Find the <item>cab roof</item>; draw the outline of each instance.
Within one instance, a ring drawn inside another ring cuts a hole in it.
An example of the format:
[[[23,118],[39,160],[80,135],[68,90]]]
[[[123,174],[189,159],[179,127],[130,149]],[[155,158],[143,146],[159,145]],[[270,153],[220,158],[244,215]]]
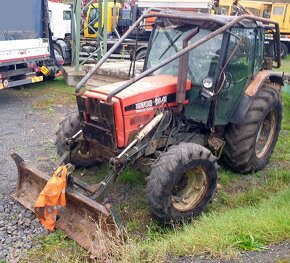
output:
[[[176,26],[190,24],[200,26],[203,28],[207,28],[211,30],[215,30],[220,27],[232,21],[238,17],[234,16],[214,15],[209,14],[193,12],[178,11],[174,10],[167,9],[160,12],[160,14],[168,15],[168,17],[162,17],[161,20],[164,26]],[[265,24],[261,22],[249,19],[243,19],[236,24],[237,27],[248,28],[264,28],[269,29],[274,28],[268,24]]]

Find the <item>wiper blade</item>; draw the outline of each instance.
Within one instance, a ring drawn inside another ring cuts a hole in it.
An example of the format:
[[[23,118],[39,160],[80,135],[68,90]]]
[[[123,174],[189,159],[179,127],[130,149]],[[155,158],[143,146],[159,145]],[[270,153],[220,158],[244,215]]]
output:
[[[167,31],[164,31],[165,35],[166,36],[170,43],[170,44],[161,55],[159,58],[160,60],[168,50],[173,46],[173,47],[176,53],[177,52],[179,51],[175,44],[178,39],[180,38],[183,33],[182,31],[180,34],[174,39],[176,40],[172,40],[172,39]]]

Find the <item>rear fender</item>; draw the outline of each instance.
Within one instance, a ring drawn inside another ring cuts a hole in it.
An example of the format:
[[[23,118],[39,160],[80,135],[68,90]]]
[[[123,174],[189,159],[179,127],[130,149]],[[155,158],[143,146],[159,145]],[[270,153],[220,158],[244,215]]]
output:
[[[251,97],[255,96],[263,85],[266,83],[269,84],[274,87],[279,91],[280,91],[282,85],[284,85],[283,77],[282,73],[278,72],[275,72],[267,70],[262,70],[257,74],[248,86],[245,91],[245,94]]]
[[[283,77],[282,73],[270,71],[268,70],[262,70],[257,74],[251,82],[246,89],[232,115],[230,121],[232,123],[238,124],[242,123],[247,112],[251,104],[253,99],[261,88],[265,85],[270,86],[280,92],[282,88],[280,87],[284,85]]]

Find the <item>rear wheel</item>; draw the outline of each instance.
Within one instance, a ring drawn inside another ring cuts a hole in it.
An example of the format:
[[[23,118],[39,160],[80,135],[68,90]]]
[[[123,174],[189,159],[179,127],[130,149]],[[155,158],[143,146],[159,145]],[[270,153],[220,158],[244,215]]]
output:
[[[63,53],[61,47],[57,44],[53,44],[54,48],[55,51],[64,59]]]
[[[274,149],[280,131],[282,118],[282,104],[281,97],[278,91],[269,87],[265,87],[261,89],[253,100],[245,116],[244,122],[240,125],[234,124],[230,125],[225,135],[226,143],[224,154],[226,163],[236,172],[242,173],[255,172],[264,168],[267,164]]]
[[[136,60],[138,60],[145,59],[147,52],[147,50],[146,49],[142,49],[138,51],[136,55]]]
[[[281,47],[281,50],[280,55],[283,60],[287,55],[288,53],[288,49],[287,45],[283,44],[285,43],[280,43]]]
[[[218,176],[216,159],[209,150],[202,146],[192,143],[181,143],[180,145],[171,147],[167,152],[163,154],[155,165],[153,165],[151,172],[147,180],[147,197],[149,208],[154,216],[160,221],[164,223],[171,223],[185,221],[189,220],[197,216],[205,209],[212,197],[216,189]]]
[[[74,112],[68,113],[63,121],[59,125],[59,129],[56,134],[56,141],[55,143],[57,148],[57,152],[60,157],[66,150],[67,148],[66,139],[71,137],[81,130],[80,120],[79,118],[79,114],[76,109]],[[67,163],[69,162],[73,164],[77,167],[84,167],[84,168],[92,166],[96,164],[96,160],[91,157],[87,146],[85,141],[84,141],[77,144],[73,150],[74,154],[69,158],[64,161]]]
[[[287,45],[281,42],[280,43],[280,55],[281,59],[283,59],[287,56],[288,52],[288,48]],[[274,45],[270,45],[270,54],[273,58],[274,54]]]

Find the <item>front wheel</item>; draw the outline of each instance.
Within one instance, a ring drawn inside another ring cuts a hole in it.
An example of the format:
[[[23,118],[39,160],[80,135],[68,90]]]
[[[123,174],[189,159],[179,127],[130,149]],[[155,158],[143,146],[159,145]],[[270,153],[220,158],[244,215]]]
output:
[[[208,149],[200,145],[192,143],[181,143],[180,145],[170,147],[168,152],[164,153],[153,167],[147,181],[147,199],[149,207],[154,217],[165,224],[178,222],[187,221],[199,215],[206,207],[212,198],[216,189],[218,176],[216,159]]]
[[[57,152],[60,157],[67,149],[66,140],[67,138],[71,138],[73,136],[79,131],[81,130],[80,120],[79,118],[79,114],[77,110],[68,113],[63,121],[59,125],[59,129],[56,134],[56,141],[55,143],[57,148]],[[73,155],[65,160],[65,164],[69,162],[73,164],[77,167],[81,167],[86,168],[94,165],[98,162],[93,158],[91,157],[87,146],[85,141],[83,141],[74,146],[78,148],[73,149]]]

